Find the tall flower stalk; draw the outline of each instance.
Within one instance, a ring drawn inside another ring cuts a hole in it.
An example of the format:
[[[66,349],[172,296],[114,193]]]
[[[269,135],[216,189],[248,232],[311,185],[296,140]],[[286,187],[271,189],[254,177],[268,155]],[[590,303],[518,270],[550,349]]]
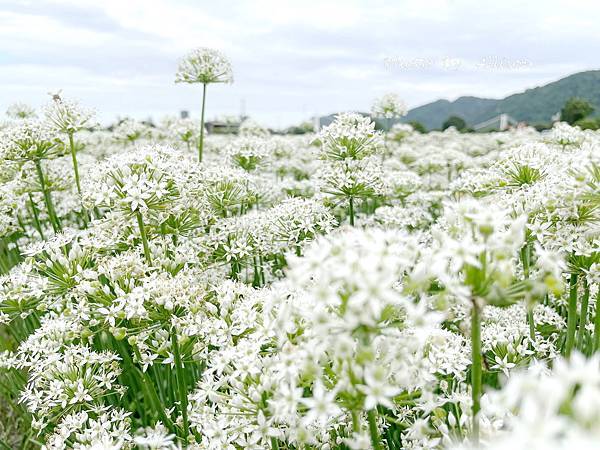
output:
[[[142,242],[144,255],[147,263],[150,265],[152,264],[152,260],[150,251],[149,246],[147,233],[142,214],[140,210],[137,210],[135,214]]]
[[[574,272],[570,274],[569,291],[569,296],[567,316],[567,331],[564,354],[568,358],[571,354],[574,346],[577,326],[577,307],[578,285],[578,274]]]
[[[321,152],[320,157],[327,162],[318,176],[322,179],[323,185],[320,189],[325,193],[344,200],[348,205],[346,211],[350,225],[355,226],[356,199],[367,199],[375,197],[382,192],[384,185],[381,175],[381,166],[380,162],[375,163],[371,157],[382,150],[381,141],[381,134],[375,130],[375,123],[368,118],[355,113],[347,113],[338,115],[333,123],[321,130],[315,141],[321,145]]]
[[[44,234],[40,222],[38,209],[36,204],[31,193],[28,194],[29,201],[33,216],[34,220],[34,225],[42,240],[45,240]]]
[[[199,162],[202,162],[203,152],[204,135],[205,129],[205,115],[206,93],[207,83],[203,83],[203,91],[202,100],[201,115],[200,130],[200,134],[198,146],[198,154]]]
[[[79,171],[75,145],[74,142],[73,134],[71,131],[68,135],[70,152],[72,160],[73,167],[76,185],[77,191],[81,197],[81,188]]]
[[[596,296],[595,315],[594,326],[593,347],[593,351],[597,353],[600,349],[600,288]]]
[[[471,311],[471,344],[472,348],[471,380],[472,408],[472,438],[475,445],[479,445],[479,412],[481,408],[482,382],[482,353],[481,344],[481,308],[478,304],[477,299],[473,299],[473,303]]]
[[[590,290],[587,278],[586,279],[585,275],[582,277],[583,281],[583,294],[581,302],[579,319],[577,337],[577,346],[579,350],[583,350],[583,346],[584,338],[586,332],[586,328],[588,316],[588,310],[589,302]]]
[[[182,359],[176,328],[173,327],[171,331],[171,341],[173,349],[175,368],[176,366],[177,390],[177,395],[179,399],[180,410],[182,417],[184,439],[189,433],[189,424],[187,408],[188,408],[187,397],[187,379],[184,365]]]
[[[479,444],[480,436],[480,415],[483,380],[484,360],[482,344],[482,319],[486,305],[505,307],[519,301],[528,301],[524,308],[531,308],[529,303],[545,293],[549,287],[558,283],[551,263],[537,271],[535,279],[518,279],[514,265],[509,261],[521,252],[525,244],[525,230],[527,219],[525,215],[514,217],[504,211],[493,212],[489,209],[490,205],[471,200],[466,200],[448,207],[447,215],[452,219],[448,224],[448,234],[441,234],[436,237],[445,250],[449,273],[436,275],[441,279],[451,279],[458,273],[461,280],[461,286],[454,294],[463,299],[470,313],[471,363],[470,367],[471,407],[471,438],[475,446]],[[509,361],[496,360],[505,371]],[[428,264],[439,264],[439,255],[435,255],[433,260]],[[446,288],[452,293],[454,289],[454,280]]]
[[[45,115],[47,120],[55,128],[57,132],[61,133],[67,137],[69,150],[71,157],[76,188],[78,194],[81,199],[82,194],[80,178],[79,166],[77,158],[77,150],[74,139],[74,135],[83,129],[93,127],[95,124],[94,120],[95,114],[93,110],[82,107],[77,101],[65,99],[61,98],[60,92],[52,95],[51,103],[46,106]],[[87,212],[82,207],[82,216],[85,224],[88,218]]]
[[[387,153],[389,153],[388,144],[388,135],[390,132],[392,120],[396,120],[406,115],[407,113],[407,107],[403,100],[396,93],[388,93],[376,99],[373,104],[371,110],[371,117],[374,119],[383,119],[385,124],[384,131],[384,144],[385,150],[382,154],[382,159],[385,159]]]
[[[25,119],[3,133],[0,140],[0,155],[4,160],[16,162],[20,166],[26,167],[25,163],[32,164],[42,194],[50,222],[55,232],[61,231],[61,225],[54,206],[47,175],[44,171],[42,161],[55,159],[61,155],[61,150],[55,137],[54,130],[46,123],[35,120]]]
[[[60,221],[56,213],[51,193],[47,185],[46,177],[45,176],[40,159],[35,159],[34,162],[36,172],[47,210],[52,227],[55,233],[61,231],[61,226]]]
[[[123,214],[126,219],[135,219],[139,233],[145,261],[148,265],[152,265],[152,255],[149,241],[149,237],[154,235],[153,230],[160,229],[160,224],[156,219],[179,195],[174,178],[174,169],[169,166],[163,166],[167,153],[174,151],[170,148],[154,147],[153,152],[143,149],[130,153],[126,161],[118,156],[106,162],[104,167],[90,174],[90,187],[106,193],[100,197],[84,191],[84,200],[89,206],[110,208]]]
[[[520,255],[522,265],[523,269],[523,275],[525,280],[528,280],[530,275],[531,251],[531,246],[527,243],[521,248]],[[533,344],[535,337],[535,323],[533,311],[533,305],[528,303],[526,306],[527,315],[526,319],[529,326],[529,332],[530,338]]]
[[[367,412],[367,417],[370,437],[371,439],[371,444],[374,450],[383,450],[382,443],[379,432],[377,424],[377,409],[372,409]]]
[[[192,84],[201,83],[203,87],[201,115],[200,130],[200,135],[198,145],[198,161],[202,163],[203,155],[205,109],[207,85],[215,83],[233,83],[233,74],[231,64],[227,58],[220,52],[216,50],[207,48],[197,48],[186,55],[180,62],[176,74],[175,83],[188,83]]]

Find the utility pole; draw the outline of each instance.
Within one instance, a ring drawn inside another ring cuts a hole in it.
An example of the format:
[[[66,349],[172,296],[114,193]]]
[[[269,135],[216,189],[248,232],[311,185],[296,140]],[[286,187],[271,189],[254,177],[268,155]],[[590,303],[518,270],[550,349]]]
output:
[[[502,131],[506,130],[508,127],[508,115],[504,113],[500,115],[500,119],[499,130]]]
[[[244,98],[242,98],[240,102],[240,122],[244,120],[246,117],[246,102]]]

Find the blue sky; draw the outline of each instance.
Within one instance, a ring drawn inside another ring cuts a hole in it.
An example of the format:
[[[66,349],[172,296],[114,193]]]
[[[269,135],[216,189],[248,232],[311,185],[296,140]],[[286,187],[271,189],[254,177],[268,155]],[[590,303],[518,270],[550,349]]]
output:
[[[228,55],[234,66],[235,84],[210,86],[207,98],[207,115],[238,114],[243,101],[247,114],[272,127],[288,126],[314,115],[347,110],[368,110],[373,99],[386,92],[397,92],[411,108],[440,98],[454,99],[462,95],[500,97],[561,78],[571,73],[600,67],[597,57],[600,52],[600,1],[451,1],[353,0],[317,1],[254,0],[250,1],[120,0],[0,1],[0,110],[19,100],[38,107],[48,100],[47,92],[62,89],[65,96],[74,97],[97,109],[105,123],[118,116],[157,117],[186,109],[198,116],[201,99],[201,87],[173,84],[178,58],[196,46],[216,47]]]

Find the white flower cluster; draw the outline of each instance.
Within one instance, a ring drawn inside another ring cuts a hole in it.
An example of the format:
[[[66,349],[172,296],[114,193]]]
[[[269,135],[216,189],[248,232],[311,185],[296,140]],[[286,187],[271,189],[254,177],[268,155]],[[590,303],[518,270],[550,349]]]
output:
[[[177,82],[192,83],[201,83],[205,84],[212,83],[229,83],[233,82],[233,76],[231,64],[225,56],[217,50],[206,48],[198,48],[189,53],[180,61],[175,80]]]
[[[371,116],[375,118],[395,119],[403,116],[407,114],[407,107],[403,100],[396,94],[392,93],[388,93],[377,99],[374,102],[371,109]]]
[[[537,448],[563,449],[577,444],[581,448],[593,448],[598,438],[600,412],[597,400],[600,396],[600,362],[596,355],[588,360],[580,354],[576,354],[569,362],[558,358],[551,369],[539,362],[532,365],[526,370],[514,373],[501,391],[490,393],[484,401],[484,411],[491,417],[495,417],[503,422],[503,430],[492,442],[491,448],[505,448],[509,447],[518,449]]]
[[[83,108],[76,100],[64,99],[56,95],[45,108],[45,115],[48,122],[59,131],[66,134],[72,134],[86,128],[94,127],[95,123],[94,120],[95,112],[89,109]]]
[[[250,118],[248,118],[241,123],[239,127],[238,133],[242,136],[247,136],[266,137],[270,135],[269,130],[261,125],[257,122]]]
[[[112,136],[116,141],[128,144],[134,143],[150,135],[149,127],[143,123],[130,118],[126,118],[117,125],[113,131]]]
[[[35,445],[45,449],[177,450],[296,449],[322,450],[484,448],[592,448],[598,433],[598,352],[600,348],[600,232],[600,134],[560,124],[545,134],[525,128],[498,133],[415,132],[398,124],[384,138],[370,118],[354,113],[341,114],[317,135],[273,135],[250,119],[242,124],[238,135],[210,133],[198,147],[205,130],[189,119],[166,118],[155,125],[127,119],[105,130],[94,126],[90,112],[57,95],[39,120],[20,106],[0,131],[0,368],[0,446]],[[206,83],[230,80],[231,68],[222,55],[201,48],[183,62],[178,81]],[[383,98],[377,118],[397,118],[403,110],[396,97]]]
[[[25,119],[14,124],[3,130],[0,135],[0,159],[11,161],[24,161],[38,159],[51,159],[61,155],[61,149],[57,144],[53,133],[48,123],[39,121],[34,119]]]
[[[36,117],[36,112],[34,108],[24,103],[18,102],[10,105],[7,109],[6,114],[9,118],[16,119],[27,119]]]
[[[323,128],[317,136],[317,140],[321,145],[323,158],[333,160],[358,159],[362,159],[377,152],[381,145],[381,141],[379,133],[375,131],[375,124],[368,117],[364,117],[356,113],[345,113],[337,115],[333,123]]]
[[[177,196],[177,191],[173,174],[174,164],[172,160],[174,150],[169,148],[142,148],[136,152],[126,155],[117,155],[106,160],[103,166],[93,173],[89,180],[90,184],[86,192],[90,194],[86,196],[91,206],[111,208],[117,208],[132,213],[137,211],[160,210]]]
[[[225,150],[227,156],[230,160],[232,165],[236,166],[248,172],[256,170],[261,164],[265,163],[273,151],[273,147],[269,140],[251,135],[248,135],[234,140]]]
[[[394,287],[399,275],[411,265],[419,245],[411,236],[373,230],[368,231],[346,230],[316,241],[307,248],[304,256],[291,258],[287,283],[275,286],[260,301],[264,303],[262,317],[253,312],[253,324],[259,327],[212,357],[198,389],[192,396],[192,410],[199,414],[192,419],[210,449],[230,445],[269,445],[270,439],[277,438],[299,445],[325,445],[329,439],[329,433],[334,432],[353,449],[367,436],[367,418],[359,411],[370,411],[380,405],[400,413],[403,398],[418,398],[422,389],[427,389],[432,378],[423,357],[427,333],[438,324],[440,316],[407,298]],[[262,358],[253,356],[255,351],[275,338]]]

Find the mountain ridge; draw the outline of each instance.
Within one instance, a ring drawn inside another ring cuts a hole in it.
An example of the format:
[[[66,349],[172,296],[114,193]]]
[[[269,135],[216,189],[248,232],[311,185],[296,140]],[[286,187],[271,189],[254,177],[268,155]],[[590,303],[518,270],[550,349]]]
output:
[[[580,97],[590,101],[595,108],[596,113],[600,112],[600,70],[589,70],[569,75],[556,81],[519,92],[500,99],[483,98],[470,95],[462,96],[453,101],[442,99],[411,109],[401,122],[419,121],[428,129],[439,129],[447,118],[452,115],[462,117],[470,127],[504,113],[508,114],[516,120],[533,124],[550,122],[553,115],[557,113],[568,99],[572,97]]]

